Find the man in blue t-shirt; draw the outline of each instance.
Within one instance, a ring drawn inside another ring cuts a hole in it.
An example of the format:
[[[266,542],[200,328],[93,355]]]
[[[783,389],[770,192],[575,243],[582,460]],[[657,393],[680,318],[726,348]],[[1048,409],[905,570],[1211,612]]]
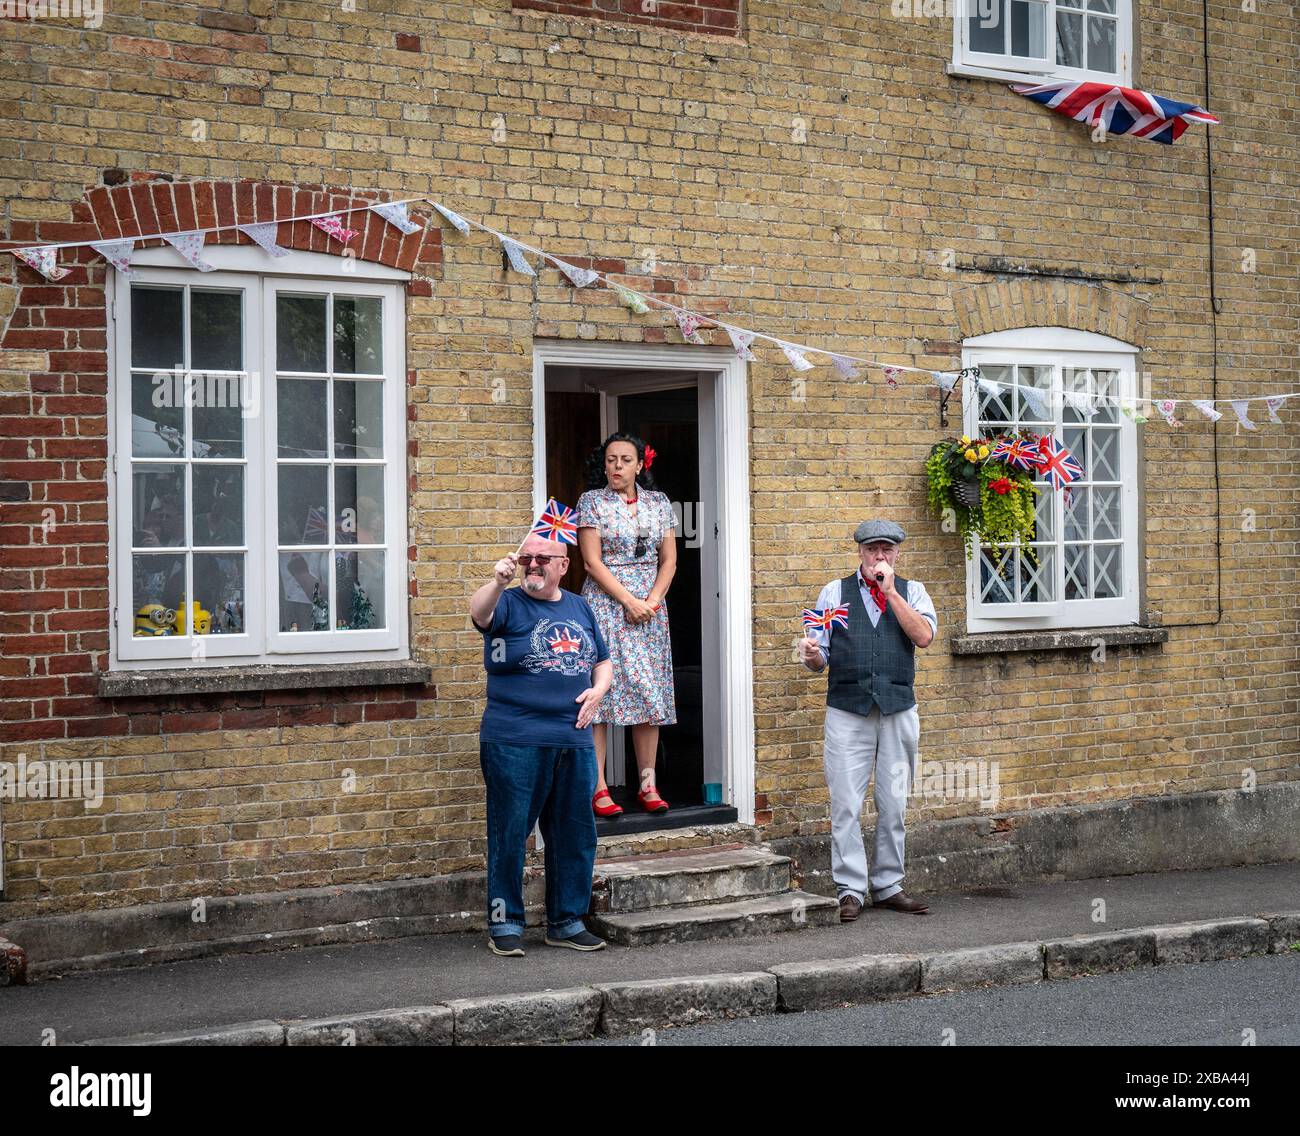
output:
[[[606,943],[586,930],[583,920],[589,907],[597,837],[590,802],[597,782],[591,722],[612,681],[612,663],[593,613],[586,600],[558,587],[569,563],[564,545],[530,535],[519,552],[496,562],[493,578],[471,597],[470,617],[484,638],[484,665],[487,672],[487,702],[480,729],[480,762],[486,787],[488,844],[488,919],[491,950],[501,956],[522,956],[524,923],[523,875],[527,837],[538,822],[544,843],[547,920],[546,944],[588,951],[603,949]],[[509,588],[518,568],[524,570],[521,587]]]

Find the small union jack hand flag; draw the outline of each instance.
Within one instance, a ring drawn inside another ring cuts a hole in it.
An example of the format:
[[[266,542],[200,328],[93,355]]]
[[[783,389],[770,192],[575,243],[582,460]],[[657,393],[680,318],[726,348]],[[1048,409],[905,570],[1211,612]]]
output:
[[[1002,461],[1012,467],[1028,471],[1038,470],[1041,460],[1040,450],[1033,443],[1020,438],[1009,438],[1003,437],[998,440],[990,454],[990,461],[996,462]]]
[[[530,535],[538,535],[550,540],[572,545],[577,544],[575,511],[553,499],[548,500],[546,507],[530,531]]]
[[[805,627],[810,628],[816,628],[827,631],[834,625],[847,629],[849,610],[848,606],[841,606],[830,609],[802,609],[802,620]]]
[[[1079,462],[1061,442],[1052,435],[1047,434],[1042,436],[1039,443],[1040,459],[1039,468],[1055,490],[1066,489],[1071,482],[1083,477],[1084,471]]]

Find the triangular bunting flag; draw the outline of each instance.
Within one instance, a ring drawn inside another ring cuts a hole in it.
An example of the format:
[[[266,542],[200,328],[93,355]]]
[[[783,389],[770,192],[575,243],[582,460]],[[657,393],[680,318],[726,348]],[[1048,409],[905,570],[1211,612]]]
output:
[[[200,253],[204,244],[204,234],[200,232],[186,232],[182,233],[162,234],[162,238],[179,252],[185,260],[201,272],[208,272],[216,270],[214,266],[202,260]]]
[[[954,374],[936,371],[932,373],[937,386],[944,392],[951,392],[955,386],[959,376]]]
[[[1084,417],[1091,418],[1099,412],[1087,393],[1079,391],[1063,392],[1064,402],[1074,411]]]
[[[679,309],[672,309],[674,318],[683,337],[687,342],[698,345],[703,345],[704,341],[698,332],[701,325],[701,318],[693,313]]]
[[[503,252],[509,263],[511,269],[524,275],[532,277],[536,277],[536,272],[526,258],[523,249],[517,242],[505,237],[500,238]]]
[[[1270,397],[1265,400],[1271,423],[1282,425],[1282,421],[1276,412],[1282,408],[1286,400],[1286,396],[1279,397]]]
[[[237,226],[237,228],[251,239],[269,255],[275,258],[282,258],[289,255],[289,251],[277,244],[278,222],[265,222]]]
[[[1175,416],[1176,401],[1171,399],[1156,400],[1155,406],[1170,426],[1176,427],[1181,425]]]
[[[431,202],[434,208],[459,232],[463,234],[468,233],[470,229],[470,225],[463,217],[451,210],[436,202]]]
[[[986,395],[990,398],[996,399],[1000,399],[1002,395],[1002,389],[998,383],[992,380],[979,376],[977,379],[978,388]]]
[[[554,264],[575,288],[584,288],[589,286],[598,279],[598,273],[592,270],[578,267],[552,257],[551,259]]]
[[[813,369],[814,365],[808,361],[801,350],[790,344],[781,341],[780,346],[793,368],[797,371],[801,372]]]
[[[620,303],[634,313],[640,315],[648,313],[649,309],[641,295],[620,285],[612,285]]]
[[[134,239],[127,239],[115,241],[92,242],[91,247],[111,263],[116,270],[128,278],[134,275],[130,262],[134,246]]]
[[[1217,411],[1210,400],[1193,400],[1193,404],[1211,421],[1217,421],[1222,417],[1222,413]]]
[[[739,328],[723,325],[737,355],[742,361],[758,361],[750,349],[755,337],[755,333]]]
[[[1249,400],[1232,400],[1231,405],[1241,425],[1248,430],[1256,430],[1257,428],[1254,422],[1248,418]]]
[[[339,214],[330,214],[325,216],[310,218],[311,224],[325,232],[331,237],[345,244],[357,235],[357,231],[347,228],[343,223]]]
[[[1125,416],[1136,424],[1142,424],[1148,420],[1137,408],[1136,404],[1128,403],[1121,404],[1121,409]]]
[[[855,379],[859,377],[855,360],[845,356],[832,354],[831,359],[833,365],[840,376],[846,379]]]
[[[373,205],[369,208],[386,221],[399,229],[403,234],[408,235],[420,231],[423,227],[420,223],[410,220],[408,216],[408,202],[397,202]]]
[[[1051,421],[1051,416],[1044,398],[1044,392],[1032,387],[1023,386],[1019,388],[1022,397],[1029,406],[1037,421]]]
[[[890,388],[895,390],[899,388],[898,376],[902,373],[901,369],[893,366],[883,366],[885,382]]]
[[[48,280],[57,281],[67,276],[70,270],[57,265],[57,250],[53,247],[38,247],[8,250]]]

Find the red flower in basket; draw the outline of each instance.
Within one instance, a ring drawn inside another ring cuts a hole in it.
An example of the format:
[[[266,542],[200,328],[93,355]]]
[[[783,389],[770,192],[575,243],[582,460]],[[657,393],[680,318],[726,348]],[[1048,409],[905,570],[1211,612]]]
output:
[[[989,482],[989,488],[999,495],[1005,495],[1014,488],[1013,483],[1007,478],[1003,477]]]
[[[655,450],[648,445],[645,447],[644,466],[647,470],[651,468],[653,461],[657,455]]]

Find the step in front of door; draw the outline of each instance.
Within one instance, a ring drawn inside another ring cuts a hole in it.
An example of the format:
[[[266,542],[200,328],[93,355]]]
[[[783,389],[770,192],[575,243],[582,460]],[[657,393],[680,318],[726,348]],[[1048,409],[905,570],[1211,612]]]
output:
[[[591,912],[603,914],[619,914],[668,907],[680,907],[771,895],[788,891],[792,883],[790,858],[758,846],[653,854],[595,863]]]
[[[839,917],[837,900],[800,891],[788,891],[780,894],[680,907],[662,907],[639,911],[590,915],[589,920],[594,933],[615,943],[630,946],[756,936],[836,923]]]

